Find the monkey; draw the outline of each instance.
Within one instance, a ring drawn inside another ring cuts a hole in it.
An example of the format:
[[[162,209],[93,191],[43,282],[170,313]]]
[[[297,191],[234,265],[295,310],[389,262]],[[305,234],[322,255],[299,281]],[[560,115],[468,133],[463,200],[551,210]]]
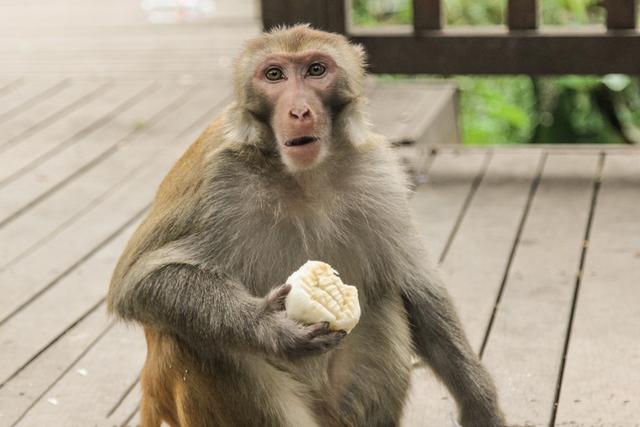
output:
[[[161,183],[149,213],[133,235],[115,267],[107,298],[109,311],[121,319],[143,325],[148,353],[141,375],[141,425],[158,427],[163,421],[172,426],[398,426],[409,389],[413,352],[421,357],[450,390],[457,403],[461,425],[489,427],[506,425],[492,379],[469,345],[456,312],[435,267],[430,264],[410,212],[408,178],[397,163],[386,139],[372,131],[364,113],[365,51],[342,36],[300,25],[276,28],[247,42],[233,66],[234,99],[180,158]],[[287,317],[284,302],[290,288],[285,279],[308,259],[323,260],[339,271],[345,283],[357,286],[362,314],[359,323],[351,333],[330,330],[327,323],[303,325]]]

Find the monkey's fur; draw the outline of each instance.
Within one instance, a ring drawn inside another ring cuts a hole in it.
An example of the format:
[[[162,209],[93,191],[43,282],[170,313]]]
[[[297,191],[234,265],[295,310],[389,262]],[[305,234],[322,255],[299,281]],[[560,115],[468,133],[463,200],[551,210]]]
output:
[[[463,426],[504,426],[493,383],[469,346],[451,302],[416,237],[408,203],[407,182],[385,140],[369,131],[362,116],[363,66],[364,54],[341,36],[298,26],[262,35],[248,44],[235,66],[235,101],[192,145],[162,182],[151,212],[130,241],[115,270],[108,297],[109,309],[120,317],[144,324],[149,351],[142,375],[142,425],[159,426],[162,419],[174,426],[390,426],[399,422],[408,389],[413,349],[427,362],[455,396]],[[329,156],[312,169],[293,173],[286,169],[277,147],[271,123],[272,106],[251,87],[251,77],[260,58],[274,52],[299,53],[308,49],[320,50],[335,59],[340,74],[325,98],[330,129]],[[346,282],[358,287],[362,312],[360,322],[350,335],[328,331],[325,325],[302,326],[285,317],[281,302],[287,290],[278,286],[309,258],[330,263]]]

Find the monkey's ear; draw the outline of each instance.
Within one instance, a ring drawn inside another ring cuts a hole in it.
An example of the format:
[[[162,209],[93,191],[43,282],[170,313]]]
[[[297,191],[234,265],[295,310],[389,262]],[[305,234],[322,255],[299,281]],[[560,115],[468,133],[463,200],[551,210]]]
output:
[[[363,68],[367,66],[367,54],[363,46],[359,44],[352,43],[349,45],[351,45],[356,54],[360,61],[360,63]]]

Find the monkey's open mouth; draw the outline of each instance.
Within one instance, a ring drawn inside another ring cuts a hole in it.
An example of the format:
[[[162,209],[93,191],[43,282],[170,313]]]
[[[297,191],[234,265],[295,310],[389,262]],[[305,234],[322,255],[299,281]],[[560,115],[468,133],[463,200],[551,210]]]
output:
[[[317,141],[319,138],[311,136],[305,136],[297,138],[296,138],[289,140],[285,142],[285,146],[300,146],[308,144]]]

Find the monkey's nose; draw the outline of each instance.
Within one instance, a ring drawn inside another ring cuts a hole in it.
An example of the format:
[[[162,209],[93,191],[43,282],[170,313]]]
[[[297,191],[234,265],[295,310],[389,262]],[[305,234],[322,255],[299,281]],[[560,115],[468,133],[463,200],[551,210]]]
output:
[[[302,107],[296,108],[291,109],[289,113],[292,118],[299,120],[305,121],[310,119],[311,117],[311,113],[310,109],[306,106]]]

